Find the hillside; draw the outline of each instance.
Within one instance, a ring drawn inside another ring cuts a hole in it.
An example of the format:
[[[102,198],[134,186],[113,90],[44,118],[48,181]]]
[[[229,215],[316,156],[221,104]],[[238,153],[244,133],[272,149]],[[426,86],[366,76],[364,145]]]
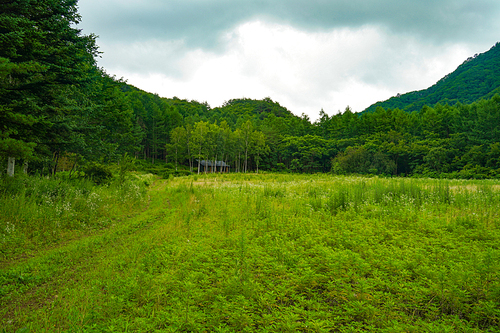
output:
[[[150,109],[154,103],[161,109],[170,106],[180,115],[184,121],[193,122],[199,121],[218,122],[225,119],[231,127],[235,128],[237,123],[250,119],[258,123],[272,115],[275,117],[296,121],[301,119],[285,107],[268,97],[261,100],[257,100],[246,98],[232,99],[217,107],[212,108],[207,102],[200,102],[193,100],[180,99],[176,97],[170,98],[159,97],[158,95],[144,91],[132,85],[121,82],[121,89],[128,97],[131,104],[138,103],[141,108]]]
[[[418,91],[411,92],[393,97],[385,101],[373,104],[364,111],[374,111],[378,106],[388,109],[393,109],[398,108],[408,112],[420,110],[425,105],[432,106],[438,103],[453,105],[459,102],[463,104],[468,104],[481,99],[488,99],[500,92],[500,43],[497,43],[487,52],[471,57],[466,60],[453,72],[445,76],[434,85],[427,89]]]
[[[297,116],[271,98],[256,100],[245,98],[227,100],[222,106],[212,108],[207,102],[175,98],[166,98],[140,90],[113,76],[97,66],[98,47],[94,35],[85,36],[71,26],[79,21],[75,2],[49,2],[40,15],[29,6],[8,5],[9,11],[0,12],[0,31],[6,31],[10,37],[0,41],[0,164],[8,165],[9,175],[24,173],[55,176],[72,161],[71,176],[96,164],[113,164],[131,155],[149,171],[164,175],[173,171],[193,171],[193,161],[224,160],[235,171],[274,171],[314,173],[325,172],[388,175],[422,175],[428,177],[471,178],[500,178],[500,94],[493,94],[500,91],[500,48],[497,44],[487,52],[470,58],[431,88],[407,94],[373,106],[374,111],[359,115],[348,109],[331,117],[320,111],[320,119],[312,124],[307,115]],[[70,44],[63,38],[71,36]]]
[[[272,100],[268,97],[261,100],[255,100],[246,98],[238,99],[232,99],[226,102],[221,106],[212,110],[219,113],[222,118],[238,116],[238,117],[245,116],[255,117],[261,120],[267,118],[271,114],[277,117],[290,118],[298,118],[286,108],[280,105],[279,103]]]

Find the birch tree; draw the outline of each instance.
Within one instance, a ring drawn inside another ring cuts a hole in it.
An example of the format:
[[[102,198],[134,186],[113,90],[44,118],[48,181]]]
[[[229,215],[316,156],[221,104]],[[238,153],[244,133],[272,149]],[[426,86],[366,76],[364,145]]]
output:
[[[241,138],[244,152],[244,172],[246,173],[248,170],[248,158],[249,148],[251,147],[253,136],[254,128],[252,123],[249,119],[241,126],[240,130],[241,134]]]
[[[183,156],[184,148],[186,147],[185,143],[186,139],[186,129],[183,127],[175,127],[171,132],[170,136],[171,140],[171,144],[167,144],[168,147],[174,152],[175,156],[175,164],[176,172],[178,169],[178,165],[179,155]]]
[[[209,126],[208,122],[202,121],[195,123],[192,136],[193,148],[197,153],[198,163],[198,168],[197,172],[199,175],[200,171],[201,163],[202,159],[206,157],[207,143],[207,137],[209,130]]]

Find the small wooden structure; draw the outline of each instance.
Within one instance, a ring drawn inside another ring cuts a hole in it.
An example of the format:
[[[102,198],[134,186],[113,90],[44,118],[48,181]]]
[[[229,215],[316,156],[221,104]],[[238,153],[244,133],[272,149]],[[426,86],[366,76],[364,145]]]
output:
[[[200,163],[200,172],[215,173],[219,172],[220,173],[226,173],[230,172],[230,165],[229,165],[223,161],[222,161],[201,160]]]

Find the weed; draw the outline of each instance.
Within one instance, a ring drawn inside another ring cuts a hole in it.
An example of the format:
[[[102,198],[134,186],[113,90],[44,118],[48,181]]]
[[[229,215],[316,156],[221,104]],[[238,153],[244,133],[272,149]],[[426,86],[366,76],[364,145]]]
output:
[[[268,331],[347,332],[354,331],[419,332],[423,331],[462,332],[498,331],[500,323],[500,263],[498,214],[500,203],[498,181],[466,181],[345,177],[322,175],[230,175],[178,177],[154,182],[146,189],[143,177],[124,177],[125,181],[98,187],[87,181],[79,183],[24,179],[21,188],[1,197],[0,226],[2,257],[0,274],[2,307],[1,324],[8,333],[27,328],[33,331]]]

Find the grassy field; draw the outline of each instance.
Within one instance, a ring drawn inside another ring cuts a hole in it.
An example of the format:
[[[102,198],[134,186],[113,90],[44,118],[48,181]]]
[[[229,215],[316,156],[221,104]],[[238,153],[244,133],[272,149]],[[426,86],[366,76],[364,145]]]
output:
[[[182,177],[165,180],[142,178],[126,184],[99,187],[83,184],[74,185],[33,183],[24,192],[3,197],[0,202],[0,332],[298,332],[500,332],[500,182],[340,177],[325,175],[254,175],[230,174]]]

